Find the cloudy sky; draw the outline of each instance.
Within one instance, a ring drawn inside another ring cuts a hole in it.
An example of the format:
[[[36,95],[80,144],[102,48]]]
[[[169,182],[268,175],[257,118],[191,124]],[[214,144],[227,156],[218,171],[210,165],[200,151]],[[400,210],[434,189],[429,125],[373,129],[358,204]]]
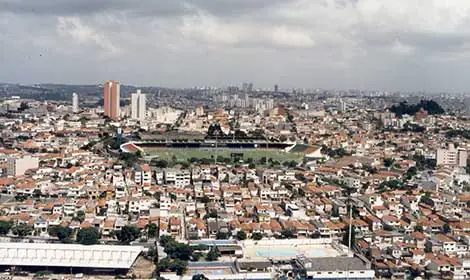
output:
[[[47,82],[64,83],[98,83],[107,79],[116,79],[126,84],[145,85],[160,85],[172,87],[239,84],[250,81],[257,87],[272,87],[277,83],[282,88],[298,87],[346,89],[350,88],[396,90],[470,91],[470,0],[178,0],[0,0],[0,81],[27,83]]]

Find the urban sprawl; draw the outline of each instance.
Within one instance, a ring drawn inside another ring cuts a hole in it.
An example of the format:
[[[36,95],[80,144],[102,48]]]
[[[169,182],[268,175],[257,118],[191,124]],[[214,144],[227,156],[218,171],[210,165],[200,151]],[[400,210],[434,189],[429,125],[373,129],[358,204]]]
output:
[[[337,91],[297,89],[256,89],[251,83],[223,88],[166,89],[125,86],[115,80],[94,86],[40,85],[27,86],[0,84],[0,273],[0,279],[193,279],[466,279],[470,277],[470,107],[470,98],[457,94],[390,93],[373,91]]]

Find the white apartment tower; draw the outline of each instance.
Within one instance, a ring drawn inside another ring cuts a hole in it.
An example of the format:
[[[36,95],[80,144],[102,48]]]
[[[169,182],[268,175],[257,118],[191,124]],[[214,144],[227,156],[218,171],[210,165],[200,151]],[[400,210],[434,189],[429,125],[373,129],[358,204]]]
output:
[[[11,157],[7,159],[7,176],[10,177],[23,176],[28,169],[37,169],[39,166],[39,159],[35,157],[32,157],[28,155],[21,157]]]
[[[74,92],[72,96],[72,112],[74,113],[78,113],[79,111],[79,99],[78,94]]]
[[[131,118],[137,120],[143,121],[146,117],[146,95],[140,92],[142,91],[138,89],[136,93],[132,93],[131,98]]]
[[[446,166],[457,166],[464,167],[467,165],[468,151],[464,149],[458,148],[455,147],[454,144],[449,144],[448,148],[446,149],[438,149],[436,155],[436,164],[439,166],[443,165]]]

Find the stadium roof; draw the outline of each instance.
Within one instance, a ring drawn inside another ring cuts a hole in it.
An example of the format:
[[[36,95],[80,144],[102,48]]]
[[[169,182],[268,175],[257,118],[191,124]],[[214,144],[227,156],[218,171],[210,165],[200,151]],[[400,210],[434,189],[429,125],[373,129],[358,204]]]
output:
[[[86,246],[82,245],[62,244],[24,243],[0,243],[0,265],[11,266],[38,266],[63,267],[109,268],[129,269],[143,249],[141,246],[124,246],[94,245]]]

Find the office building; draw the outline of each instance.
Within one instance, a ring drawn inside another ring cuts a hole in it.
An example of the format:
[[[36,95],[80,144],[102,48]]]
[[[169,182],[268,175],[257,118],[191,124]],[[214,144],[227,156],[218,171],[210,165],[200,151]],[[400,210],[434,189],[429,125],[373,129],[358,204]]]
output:
[[[141,94],[141,90],[137,90],[137,92],[132,94],[131,97],[131,118],[137,120],[143,121],[146,117],[146,95],[142,93]]]
[[[119,82],[113,81],[107,81],[104,85],[104,115],[114,120],[115,120],[119,119],[120,113],[120,86]]]
[[[79,98],[77,93],[73,93],[72,100],[72,112],[74,113],[78,113],[79,111]]]
[[[278,85],[274,85],[274,92],[276,92],[276,94],[279,90],[279,86]]]
[[[467,165],[468,151],[464,149],[455,147],[454,144],[449,144],[447,149],[438,149],[436,153],[436,162],[438,166],[457,166],[464,167]]]
[[[20,176],[24,175],[27,170],[32,169],[37,169],[39,166],[39,159],[35,157],[28,156],[24,156],[22,157],[11,157],[7,159],[7,176],[9,177],[13,177]]]

